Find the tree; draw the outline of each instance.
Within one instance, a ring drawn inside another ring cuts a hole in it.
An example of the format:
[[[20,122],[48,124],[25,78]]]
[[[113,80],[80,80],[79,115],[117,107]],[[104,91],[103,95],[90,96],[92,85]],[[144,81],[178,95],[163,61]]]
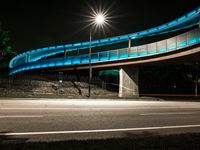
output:
[[[13,49],[11,45],[9,34],[9,32],[4,30],[1,25],[1,22],[0,24],[0,50],[1,54],[0,59],[0,67],[7,66],[8,66],[8,64],[11,58],[15,56],[17,54]]]
[[[199,60],[197,61],[190,61],[182,63],[178,63],[162,64],[151,66],[147,66],[140,69],[140,83],[141,81],[140,88],[141,92],[161,94],[165,93],[170,94],[195,94],[195,96],[199,96],[198,91],[199,93],[199,89],[198,89],[200,81],[200,62]]]
[[[189,71],[187,75],[190,80],[194,83],[194,88],[195,96],[198,96],[198,86],[200,78],[200,61],[197,61],[193,63],[185,63],[185,64],[189,69]]]

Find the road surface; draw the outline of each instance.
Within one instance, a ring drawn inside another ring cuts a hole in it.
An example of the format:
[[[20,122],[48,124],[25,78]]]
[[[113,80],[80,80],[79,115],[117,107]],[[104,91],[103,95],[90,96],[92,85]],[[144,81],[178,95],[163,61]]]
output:
[[[170,134],[191,132],[193,133],[200,132],[200,102],[189,102],[155,101],[138,101],[131,100],[127,101],[117,100],[71,100],[33,99],[14,99],[10,100],[0,100],[0,140],[5,139],[12,141],[54,141],[78,139],[94,139],[122,137],[126,137],[143,134],[151,135],[158,134]]]

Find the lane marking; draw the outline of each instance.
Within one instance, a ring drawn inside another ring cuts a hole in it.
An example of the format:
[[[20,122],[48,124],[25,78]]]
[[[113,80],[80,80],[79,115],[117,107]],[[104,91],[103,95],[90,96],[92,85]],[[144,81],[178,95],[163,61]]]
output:
[[[147,116],[158,115],[186,115],[191,114],[195,114],[198,112],[194,113],[196,112],[176,112],[172,113],[174,112],[169,113],[171,112],[167,112],[165,113],[144,113],[139,115],[143,116]]]
[[[63,108],[65,107],[59,108],[55,107],[51,107],[47,108],[43,107],[33,108],[34,107],[24,108],[17,108],[19,107],[11,108],[0,108],[0,112],[2,110],[75,110],[79,109],[77,110],[84,109],[88,110],[103,109],[122,109],[127,110],[125,109],[131,110],[149,108],[151,107],[141,106],[143,107],[126,107],[128,108],[124,107],[106,107],[108,108],[104,107],[90,107],[92,108],[88,107],[72,107],[68,108],[70,107]],[[160,107],[160,109],[192,109],[194,108],[186,107],[171,107],[165,106],[167,107]],[[193,109],[198,109],[198,111],[200,107],[199,108],[195,108]],[[154,109],[156,108],[152,108],[150,109]]]
[[[118,107],[110,108],[104,108],[106,107],[102,108],[104,107],[90,108],[86,107],[84,108],[76,107],[74,108],[0,108],[0,112],[2,110],[25,110],[23,111],[31,110],[35,110],[33,111],[38,110],[64,110],[73,111],[77,111],[88,110],[86,111],[95,110],[109,110],[107,109],[114,110],[124,110],[122,109],[127,110],[131,110],[142,109],[140,108],[124,108],[120,107],[116,108]]]
[[[114,132],[131,131],[137,131],[152,130],[169,129],[173,129],[190,128],[199,128],[200,126],[200,124],[196,124],[198,125],[188,125],[172,126],[167,126],[155,127],[151,127],[135,128],[130,128],[114,129],[107,129],[91,130],[83,130],[67,131],[57,131],[41,132],[27,132],[11,133],[0,133],[0,136],[15,136],[32,135],[42,135],[63,134],[70,134],[87,133],[93,133],[110,132]]]
[[[14,116],[0,116],[0,118],[38,118],[45,117],[41,115],[35,116],[28,115],[26,116],[16,116],[12,115]]]

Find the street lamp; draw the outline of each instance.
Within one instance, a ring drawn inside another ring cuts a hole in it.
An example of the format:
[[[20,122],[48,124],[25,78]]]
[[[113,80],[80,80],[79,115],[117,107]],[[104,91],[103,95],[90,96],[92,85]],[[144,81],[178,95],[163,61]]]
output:
[[[92,96],[91,95],[91,86],[92,74],[91,59],[91,51],[92,47],[91,43],[92,39],[92,26],[90,29],[90,39],[89,54],[89,80],[88,93],[88,97]],[[98,13],[100,14],[96,14],[93,18],[93,20],[92,24],[96,26],[96,27],[103,26],[105,24],[106,20],[106,16],[104,14]]]
[[[101,25],[105,23],[105,16],[102,14],[97,14],[95,17],[95,22],[97,25]]]

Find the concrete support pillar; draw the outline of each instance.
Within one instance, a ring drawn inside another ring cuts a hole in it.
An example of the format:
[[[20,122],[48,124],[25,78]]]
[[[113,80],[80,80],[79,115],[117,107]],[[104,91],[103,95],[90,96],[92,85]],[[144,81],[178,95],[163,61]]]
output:
[[[66,58],[67,53],[67,49],[65,47],[64,49],[64,58]]]
[[[26,57],[26,63],[30,62],[29,61],[29,54],[27,54]]]
[[[199,20],[199,24],[198,22],[199,26],[200,29],[200,12],[198,13],[199,17],[198,16]]]
[[[138,97],[139,95],[138,80],[139,70],[135,68],[131,67],[122,67],[119,72],[119,97]]]
[[[129,39],[128,42],[128,48],[131,48],[131,39]]]
[[[131,39],[129,39],[128,42],[128,56],[130,56],[131,44]]]

